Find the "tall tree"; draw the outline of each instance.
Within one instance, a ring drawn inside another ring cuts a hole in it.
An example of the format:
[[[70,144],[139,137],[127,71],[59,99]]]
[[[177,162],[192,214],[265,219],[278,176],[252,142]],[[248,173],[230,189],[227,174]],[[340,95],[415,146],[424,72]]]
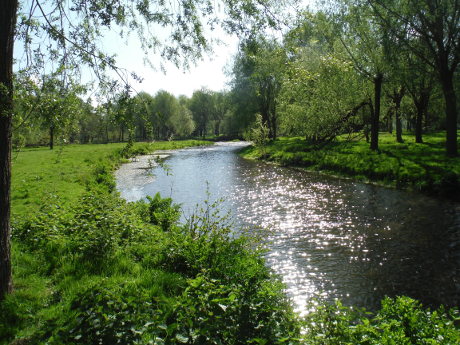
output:
[[[204,137],[207,135],[209,123],[213,116],[214,112],[213,95],[211,91],[207,89],[203,88],[194,92],[190,100],[189,107],[193,115],[193,119],[196,125],[195,131],[198,136]]]
[[[287,71],[281,92],[280,103],[280,114],[282,127],[285,133],[305,136],[307,140],[321,142],[333,140],[337,135],[364,128],[363,123],[362,109],[369,105],[368,96],[369,83],[355,71],[353,62],[350,61],[348,52],[343,46],[340,39],[341,31],[337,29],[330,17],[321,12],[315,14],[305,13],[298,25],[285,36],[285,47],[289,50],[290,61],[287,65]]]
[[[348,0],[338,3],[341,10],[341,20],[343,28],[343,37],[342,42],[350,57],[357,71],[372,82],[374,86],[374,92],[371,110],[370,125],[370,148],[373,150],[378,150],[378,143],[382,87],[387,66],[385,62],[384,47],[384,42],[386,35],[377,24],[374,19],[374,15],[370,7],[362,1]]]
[[[0,300],[11,290],[10,231],[11,140],[11,131],[13,115],[13,46],[16,38],[22,39],[26,47],[27,61],[36,60],[58,62],[64,66],[77,66],[85,65],[92,68],[105,85],[111,85],[103,71],[109,69],[115,70],[120,77],[126,81],[126,75],[116,65],[114,57],[106,55],[98,46],[99,38],[108,29],[112,30],[118,28],[122,37],[127,32],[136,31],[142,46],[146,52],[153,50],[161,52],[161,56],[178,64],[200,58],[203,51],[208,49],[210,43],[205,34],[211,32],[204,27],[208,24],[212,28],[217,24],[222,24],[228,31],[246,33],[251,33],[254,28],[263,27],[266,23],[275,24],[274,18],[266,18],[277,11],[267,9],[278,2],[270,0],[249,1],[245,0],[227,0],[217,3],[206,0],[180,0],[176,3],[139,0],[126,1],[104,0],[31,0],[26,12],[20,15],[20,25],[16,27],[19,0],[1,0],[0,5],[0,251]],[[155,30],[159,27],[165,27],[170,34],[165,36]],[[226,16],[217,15],[222,4],[226,7]],[[33,45],[45,40],[47,44]]]
[[[13,59],[14,39],[18,4],[18,0],[5,0],[0,2],[0,301],[8,293],[12,291],[10,240],[10,215],[11,157],[13,105]]]
[[[277,98],[281,87],[284,74],[285,63],[287,62],[286,52],[276,41],[258,37],[247,40],[242,43],[240,56],[235,59],[235,65],[240,65],[234,67],[234,79],[241,78],[234,83],[250,89],[249,95],[253,96],[250,101],[257,103],[257,112],[261,114],[263,125],[269,129],[269,137],[274,140],[277,135],[278,124],[277,107]],[[244,98],[248,98],[247,94]]]
[[[357,117],[362,109],[370,104],[367,99],[367,81],[360,77],[354,70],[352,65],[344,55],[337,52],[329,52],[324,54],[321,49],[315,49],[315,45],[312,43],[307,47],[302,48],[303,53],[298,53],[297,59],[289,64],[286,80],[283,85],[280,100],[280,112],[282,127],[286,133],[305,136],[308,141],[319,142],[324,142],[332,140],[338,135],[353,131],[357,128],[362,128],[362,118]]]
[[[421,0],[417,1],[409,0],[366,0],[374,9],[380,20],[382,27],[391,34],[393,38],[404,44],[428,64],[435,69],[442,88],[445,102],[446,116],[445,126],[446,130],[446,151],[449,156],[457,156],[457,103],[454,82],[455,73],[460,62],[460,0]],[[424,42],[424,47],[420,46],[420,42]]]

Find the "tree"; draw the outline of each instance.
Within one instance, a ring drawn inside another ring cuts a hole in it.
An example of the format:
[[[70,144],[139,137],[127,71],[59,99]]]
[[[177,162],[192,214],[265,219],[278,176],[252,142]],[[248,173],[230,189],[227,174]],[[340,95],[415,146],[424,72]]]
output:
[[[256,91],[252,84],[252,81],[250,77],[253,70],[253,64],[246,58],[246,54],[240,50],[234,59],[231,72],[229,73],[232,77],[230,84],[231,86],[231,90],[229,96],[230,105],[230,110],[226,115],[223,123],[226,134],[234,136],[240,136],[248,129],[255,120],[255,116],[258,111],[258,104]]]
[[[67,83],[59,79],[54,75],[43,76],[42,84],[39,93],[39,98],[38,105],[35,111],[35,115],[44,127],[49,130],[49,148],[52,150],[54,146],[54,140],[57,133],[66,131],[76,124],[78,116],[82,109],[80,100],[78,94],[84,92],[84,88],[71,82]]]
[[[387,67],[385,63],[384,46],[385,34],[377,24],[374,19],[374,14],[367,4],[358,1],[350,0],[343,3],[342,14],[344,38],[342,40],[343,45],[347,51],[357,71],[372,82],[374,86],[374,92],[373,101],[371,109],[370,130],[370,146],[371,150],[378,150],[378,143],[381,100],[382,86]]]
[[[315,142],[325,142],[334,139],[337,135],[354,131],[358,128],[362,128],[362,118],[358,117],[360,110],[369,105],[366,93],[367,89],[366,82],[355,72],[351,63],[337,53],[322,54],[321,49],[316,50],[313,43],[302,49],[303,53],[298,53],[297,59],[289,64],[287,76],[281,92],[280,109],[282,127],[286,133],[305,136],[307,140]]]
[[[442,88],[445,102],[446,116],[445,126],[446,130],[446,153],[450,156],[457,156],[457,103],[454,82],[455,73],[460,62],[460,0],[422,0],[418,1],[406,0],[366,0],[367,4],[373,7],[382,27],[391,34],[392,38],[407,46],[414,53],[435,69]]]
[[[244,69],[251,86],[254,91],[258,105],[258,111],[261,115],[263,124],[269,129],[269,137],[274,140],[277,136],[278,123],[277,108],[277,98],[281,88],[285,64],[287,60],[286,51],[274,40],[268,40],[262,37],[259,37],[255,39],[251,38],[243,43],[241,49],[245,57],[239,61],[246,65]]]
[[[10,211],[11,205],[10,203],[11,171],[12,126],[13,112],[14,108],[13,99],[13,53],[18,1],[16,0],[5,0],[0,3],[0,301],[8,293],[12,291],[10,240]]]
[[[174,135],[182,138],[187,137],[191,135],[195,129],[195,123],[193,120],[193,115],[191,111],[184,105],[177,102],[177,110],[171,115],[170,122],[172,126]]]
[[[19,14],[19,25],[15,26],[18,16],[18,0],[2,0],[0,4],[0,300],[11,290],[10,229],[11,146],[13,109],[13,51],[15,39],[22,39],[25,45],[28,61],[34,61],[44,66],[48,60],[63,66],[77,68],[83,65],[89,66],[100,79],[102,84],[109,87],[113,85],[104,72],[109,69],[114,70],[123,81],[127,82],[126,74],[116,66],[115,58],[106,54],[98,47],[98,38],[108,29],[119,29],[120,35],[124,36],[126,32],[136,31],[146,53],[151,50],[160,51],[162,57],[174,62],[178,65],[201,57],[203,51],[209,49],[209,41],[206,36],[206,25],[213,27],[217,24],[221,24],[229,31],[234,32],[251,33],[253,28],[263,27],[266,23],[275,24],[275,20],[265,15],[278,12],[266,9],[277,2],[269,0],[253,1],[224,0],[223,4],[227,9],[225,18],[216,14],[221,3],[216,4],[206,0],[180,0],[177,4],[139,0],[124,2],[112,0],[30,0],[32,6],[27,7],[28,12]],[[154,25],[168,28],[170,35],[161,35],[154,29]],[[42,42],[47,40],[47,44],[33,45],[38,41]]]
[[[285,38],[285,46],[291,57],[287,67],[280,97],[280,115],[282,128],[285,133],[304,136],[309,141],[323,142],[333,140],[337,135],[362,129],[363,125],[362,109],[369,105],[368,87],[369,83],[356,72],[347,52],[343,47],[340,38],[341,33],[334,25],[331,18],[320,12],[315,14],[304,13],[302,18],[295,28],[288,33]]]
[[[133,97],[133,105],[131,109],[133,113],[136,131],[137,131],[136,137],[143,141],[153,138],[153,123],[152,121],[154,116],[153,113],[154,97],[146,92],[141,92]]]
[[[189,108],[193,115],[193,119],[196,125],[195,131],[197,136],[205,137],[208,132],[208,127],[209,123],[212,118],[214,113],[213,100],[212,92],[210,90],[203,88],[203,89],[195,91],[192,96],[189,104]]]
[[[223,119],[224,121],[225,116],[229,110],[229,98],[228,93],[224,92],[214,92],[212,96],[213,96],[213,107],[214,105],[213,119],[214,135],[219,136],[221,133],[221,126]]]

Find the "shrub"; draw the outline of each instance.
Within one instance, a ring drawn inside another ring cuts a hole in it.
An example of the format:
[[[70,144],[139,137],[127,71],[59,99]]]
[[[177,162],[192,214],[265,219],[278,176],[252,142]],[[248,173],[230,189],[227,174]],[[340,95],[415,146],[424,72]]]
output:
[[[160,226],[165,231],[171,230],[172,226],[176,224],[180,217],[180,206],[173,203],[171,198],[161,198],[160,194],[156,193],[154,197],[147,196],[148,203],[148,207],[149,219],[150,223]]]
[[[46,343],[51,344],[147,344],[151,343],[161,344],[159,334],[163,332],[159,327],[162,323],[163,313],[156,298],[149,296],[144,290],[140,289],[134,283],[122,283],[114,281],[102,280],[78,294],[71,300],[69,309],[66,315],[67,319],[49,323],[44,329],[45,333],[51,334]]]
[[[408,297],[399,297],[392,299],[387,297],[382,302],[382,308],[372,317],[369,313],[343,306],[339,301],[334,304],[325,304],[313,305],[314,311],[306,317],[306,339],[308,344],[334,345],[351,344],[366,344],[370,345],[377,344],[388,345],[393,344],[422,345],[426,344],[451,345],[460,344],[460,332],[453,323],[458,319],[458,312],[454,309],[448,312],[442,307],[434,311],[424,309],[420,303]]]

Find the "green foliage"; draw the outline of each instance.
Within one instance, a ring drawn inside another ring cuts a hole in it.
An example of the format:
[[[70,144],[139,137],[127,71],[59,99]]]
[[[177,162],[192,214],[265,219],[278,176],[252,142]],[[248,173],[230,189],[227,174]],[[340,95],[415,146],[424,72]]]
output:
[[[172,226],[176,224],[180,217],[180,205],[174,204],[171,198],[161,198],[160,194],[156,193],[154,197],[147,196],[148,204],[149,220],[152,224],[160,226],[163,230],[171,230]]]
[[[322,52],[322,48],[312,44],[308,48],[298,49],[297,59],[289,64],[287,76],[282,88],[280,98],[280,115],[281,123],[284,133],[304,136],[310,140],[320,142],[328,141],[343,133],[353,132],[358,128],[363,128],[363,114],[357,112],[362,108],[357,106],[365,100],[368,86],[365,81],[356,74],[351,64],[340,51],[328,53]]]
[[[454,310],[446,311],[442,307],[434,311],[423,308],[419,302],[407,297],[398,297],[394,299],[387,298],[383,299],[381,309],[374,315],[343,306],[339,301],[334,304],[314,304],[314,311],[306,317],[306,340],[308,344],[334,345],[353,344],[381,344],[385,345],[396,344],[418,345],[439,344],[452,345],[460,342],[460,331],[454,324],[459,318],[458,312]]]
[[[268,127],[264,124],[262,120],[262,115],[258,114],[257,113],[255,122],[246,137],[246,139],[251,141],[253,142],[255,146],[262,148],[268,143],[270,139],[269,136],[269,131]]]
[[[299,343],[298,335],[299,329],[294,320],[294,314],[286,319],[287,302],[274,293],[271,285],[255,279],[248,282],[241,281],[223,285],[219,280],[210,278],[205,272],[188,281],[188,285],[171,316],[174,320],[175,337],[180,342],[191,344],[290,344]],[[284,334],[282,338],[273,334]],[[269,299],[271,303],[266,303]]]
[[[364,140],[349,140],[345,135],[326,145],[316,145],[299,138],[281,138],[265,146],[263,150],[257,148],[248,148],[242,151],[242,155],[249,158],[262,159],[276,162],[282,165],[303,167],[313,170],[353,177],[359,180],[371,181],[394,187],[410,189],[457,199],[460,191],[460,165],[458,159],[446,157],[444,153],[443,138],[442,133],[426,135],[424,144],[414,143],[412,137],[404,136],[405,144],[397,143],[392,135],[380,133],[380,152],[370,152]]]
[[[102,280],[76,294],[71,301],[67,317],[61,326],[56,328],[53,323],[48,324],[49,331],[52,335],[46,342],[50,344],[146,344],[150,343],[161,344],[161,338],[157,335],[163,333],[160,327],[163,317],[163,313],[156,298],[148,295],[144,290],[140,290],[136,284],[123,282],[115,282],[108,280]]]

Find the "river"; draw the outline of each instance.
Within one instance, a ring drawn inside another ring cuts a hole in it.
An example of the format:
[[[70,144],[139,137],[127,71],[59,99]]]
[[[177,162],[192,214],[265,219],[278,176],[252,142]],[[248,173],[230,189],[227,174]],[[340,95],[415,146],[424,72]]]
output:
[[[219,143],[211,147],[193,148],[175,151],[165,160],[165,167],[156,167],[150,171],[155,177],[136,183],[118,179],[118,188],[122,196],[131,202],[159,192],[164,197],[172,197],[175,202],[181,204],[185,219],[207,200],[211,201],[223,199],[220,206],[224,212],[230,212],[237,227],[247,227],[265,238],[268,250],[266,256],[267,264],[282,278],[297,311],[303,313],[312,297],[320,297],[330,301],[339,297],[345,304],[375,310],[384,296],[407,295],[420,300],[426,305],[435,306],[441,305],[458,306],[460,299],[460,204],[413,193],[401,191],[276,165],[242,159],[235,153],[245,143]]]

